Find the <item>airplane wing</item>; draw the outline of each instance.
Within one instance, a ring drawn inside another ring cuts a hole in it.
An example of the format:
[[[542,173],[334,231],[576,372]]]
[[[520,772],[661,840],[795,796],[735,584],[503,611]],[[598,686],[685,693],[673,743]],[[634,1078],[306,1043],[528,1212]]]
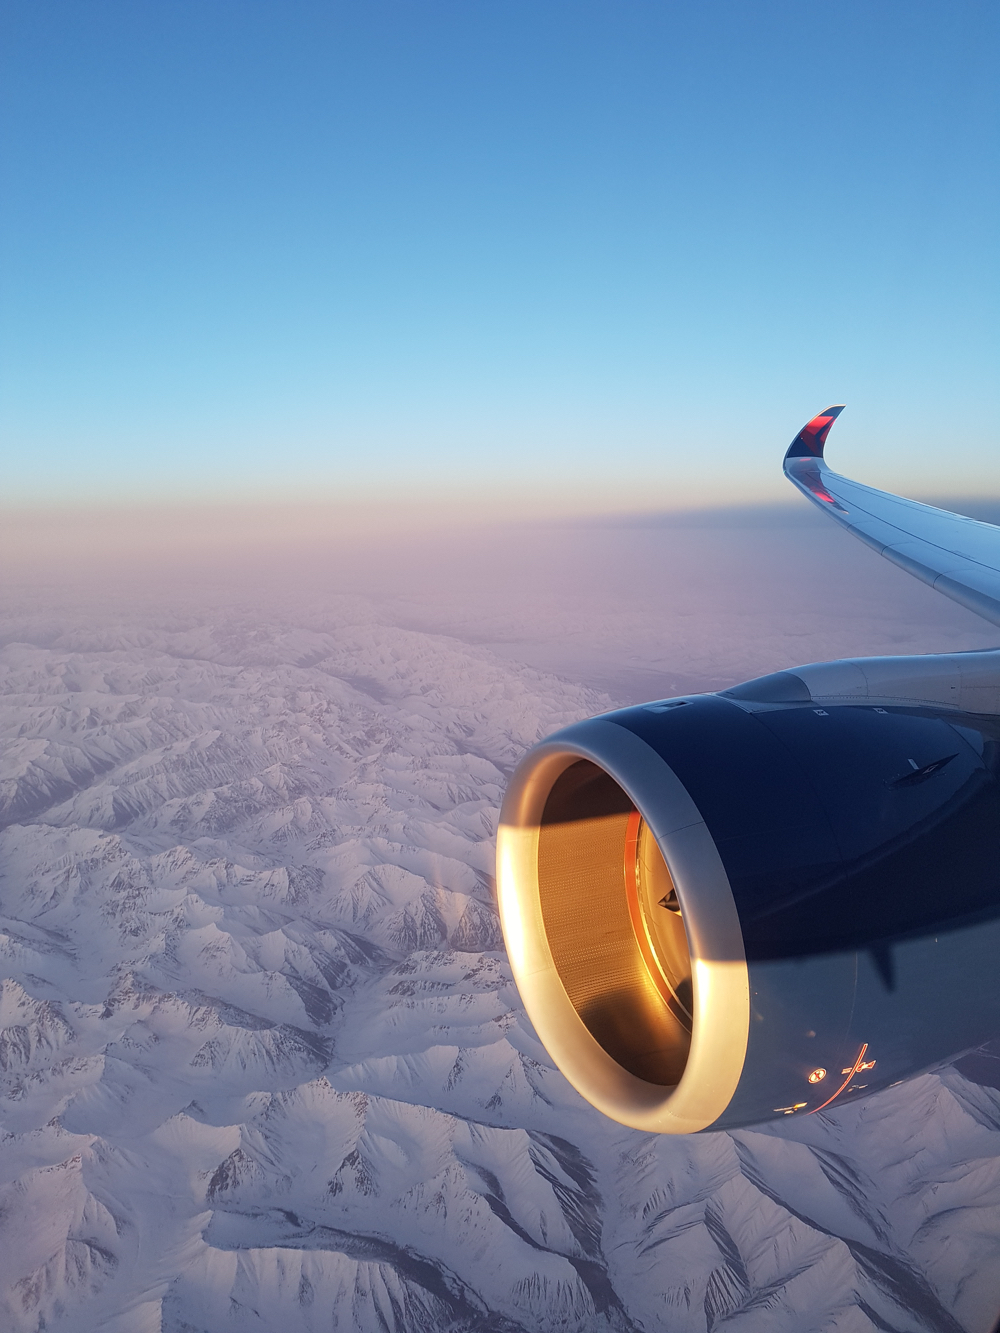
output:
[[[1000,625],[1000,528],[865,486],[830,471],[824,460],[824,448],[831,426],[843,409],[843,405],[831,406],[806,424],[789,447],[784,460],[784,473],[810,501],[866,544],[908,572],[993,623]]]

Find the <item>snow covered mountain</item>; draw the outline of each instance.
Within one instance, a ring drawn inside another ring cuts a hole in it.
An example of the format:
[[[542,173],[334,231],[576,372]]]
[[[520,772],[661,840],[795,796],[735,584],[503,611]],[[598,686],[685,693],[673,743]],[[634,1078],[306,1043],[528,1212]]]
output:
[[[8,596],[2,647],[0,814],[0,1328],[15,1333],[178,1333],[457,1330],[497,1333],[603,1330],[987,1333],[1000,1310],[1000,1061],[988,1051],[844,1110],[757,1131],[678,1138],[649,1137],[616,1126],[583,1103],[553,1068],[522,1013],[503,953],[492,896],[492,835],[505,775],[539,735],[616,702],[607,693],[516,661],[516,653],[413,627],[413,611],[356,596],[235,605],[206,595],[152,605],[107,598],[97,607]]]

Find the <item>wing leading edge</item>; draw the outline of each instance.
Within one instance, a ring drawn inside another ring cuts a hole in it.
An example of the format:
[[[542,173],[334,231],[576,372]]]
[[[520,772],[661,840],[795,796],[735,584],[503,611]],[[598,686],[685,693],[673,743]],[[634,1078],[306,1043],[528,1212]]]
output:
[[[829,470],[824,460],[824,447],[831,427],[844,408],[836,404],[806,423],[789,447],[784,460],[784,474],[815,505],[872,548],[908,572],[993,623],[1000,625],[1000,528],[856,483]]]

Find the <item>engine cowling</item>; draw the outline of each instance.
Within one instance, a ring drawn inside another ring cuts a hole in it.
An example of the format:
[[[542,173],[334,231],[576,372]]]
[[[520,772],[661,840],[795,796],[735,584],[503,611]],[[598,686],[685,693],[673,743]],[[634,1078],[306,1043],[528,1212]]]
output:
[[[926,686],[885,689],[887,659],[821,665],[766,677],[719,695],[684,697],[620,710],[568,727],[529,751],[508,785],[498,833],[498,890],[503,928],[514,975],[531,1021],[556,1063],[583,1096],[614,1120],[647,1131],[686,1132],[739,1126],[841,1104],[948,1060],[1000,1033],[1000,718],[934,700],[970,681],[970,654],[938,659],[896,659],[904,677],[921,676]],[[818,681],[850,681],[849,696],[817,693]]]

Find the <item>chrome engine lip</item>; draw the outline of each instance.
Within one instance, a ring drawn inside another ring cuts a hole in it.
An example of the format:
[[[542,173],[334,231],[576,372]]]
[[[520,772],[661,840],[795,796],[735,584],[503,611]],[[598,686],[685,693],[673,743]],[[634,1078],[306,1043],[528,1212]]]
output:
[[[497,842],[497,882],[501,922],[514,977],[530,1020],[562,1073],[585,1099],[618,1123],[648,1132],[689,1133],[711,1128],[729,1106],[744,1069],[750,1028],[750,986],[742,932],[730,883],[709,830],[678,776],[652,748],[625,728],[605,718],[593,718],[560,731],[530,750],[511,777],[502,805]],[[694,1016],[690,1052],[679,1084],[671,1088],[650,1084],[624,1069],[597,1042],[578,1015],[557,973],[543,926],[537,875],[539,830],[545,803],[559,774],[579,759],[588,759],[609,774],[629,796],[655,836],[674,881],[687,932],[692,965]]]

